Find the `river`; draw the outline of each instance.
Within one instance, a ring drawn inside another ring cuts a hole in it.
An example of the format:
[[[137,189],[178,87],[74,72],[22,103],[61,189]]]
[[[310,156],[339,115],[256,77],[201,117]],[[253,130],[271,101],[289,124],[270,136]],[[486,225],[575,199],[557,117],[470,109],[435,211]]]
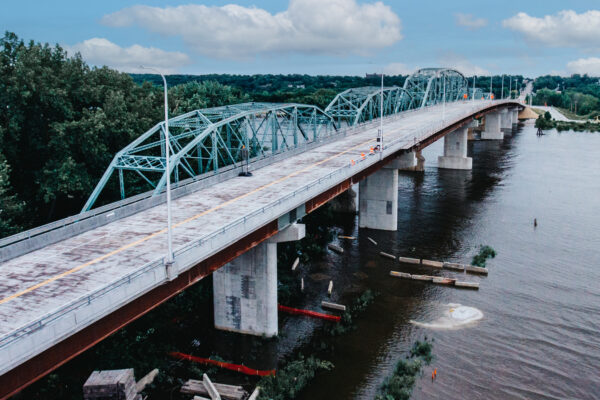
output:
[[[397,360],[405,356],[413,342],[426,336],[434,339],[434,363],[426,368],[413,393],[413,399],[599,399],[600,395],[600,140],[599,134],[549,131],[545,136],[537,137],[532,124],[525,124],[503,141],[469,142],[469,153],[473,158],[473,171],[446,171],[435,168],[437,156],[443,153],[442,140],[423,151],[427,160],[425,174],[402,173],[399,182],[399,220],[397,232],[358,230],[356,220],[344,223],[344,233],[359,235],[359,240],[341,242],[347,251],[342,256],[330,254],[326,268],[337,286],[370,288],[381,293],[359,321],[355,331],[339,339],[331,359],[336,366],[334,371],[320,374],[300,398],[304,400],[331,399],[372,399],[383,379],[390,374]],[[399,255],[468,262],[481,244],[491,245],[497,252],[497,257],[488,262],[489,277],[464,277],[480,283],[480,291],[461,290],[390,278],[388,271],[431,272],[382,258],[376,253],[381,250]],[[409,320],[430,321],[442,304],[457,303],[478,308],[485,316],[473,326],[457,330],[430,330],[411,324]],[[295,343],[309,333],[305,324],[289,318],[284,325],[287,333],[280,344]],[[429,377],[433,366],[439,372],[434,383]],[[367,235],[379,242],[377,248],[365,239]],[[314,282],[322,293],[325,282]],[[316,306],[319,299],[311,299],[308,305]]]

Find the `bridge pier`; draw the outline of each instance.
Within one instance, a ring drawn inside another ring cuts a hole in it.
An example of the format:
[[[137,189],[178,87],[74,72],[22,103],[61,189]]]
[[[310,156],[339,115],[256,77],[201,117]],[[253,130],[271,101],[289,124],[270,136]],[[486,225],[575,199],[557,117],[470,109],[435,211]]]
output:
[[[299,240],[305,237],[305,225],[294,223],[266,241],[261,243],[214,272],[213,277],[214,326],[218,329],[260,336],[271,337],[278,335],[277,277],[277,243]]]
[[[511,110],[505,109],[500,112],[501,118],[501,131],[505,133],[510,133],[512,132],[513,124],[513,114]]]
[[[425,159],[422,155],[420,150],[416,151],[413,151],[400,155],[394,162],[398,169],[404,171],[414,171],[423,172]]]
[[[481,134],[481,140],[501,140],[505,137],[501,129],[501,112],[491,112],[485,115],[485,130]]]
[[[359,186],[359,228],[366,228],[393,231],[397,230],[398,185],[398,166],[406,161],[406,159],[400,161],[397,159],[360,181]]]
[[[472,158],[467,156],[468,126],[464,126],[448,134],[444,138],[444,155],[438,157],[438,168],[460,170],[472,170]]]
[[[508,112],[511,112],[512,114],[512,126],[513,128],[517,126],[518,124],[518,119],[519,109],[517,108],[513,108],[513,109]]]

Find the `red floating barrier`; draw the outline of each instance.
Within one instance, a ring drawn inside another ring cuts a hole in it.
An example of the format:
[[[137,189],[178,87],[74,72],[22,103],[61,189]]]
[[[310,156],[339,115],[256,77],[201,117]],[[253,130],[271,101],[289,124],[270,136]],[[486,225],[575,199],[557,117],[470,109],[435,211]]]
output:
[[[301,315],[333,321],[338,322],[341,320],[341,317],[339,316],[312,311],[287,307],[282,305],[278,305],[278,308],[280,311],[295,315]]]
[[[183,360],[193,361],[199,363],[207,365],[213,365],[221,368],[230,370],[242,373],[247,375],[258,376],[275,376],[277,370],[258,370],[246,367],[246,366],[218,361],[207,358],[199,357],[186,354],[178,352],[172,352],[168,353],[171,357]]]

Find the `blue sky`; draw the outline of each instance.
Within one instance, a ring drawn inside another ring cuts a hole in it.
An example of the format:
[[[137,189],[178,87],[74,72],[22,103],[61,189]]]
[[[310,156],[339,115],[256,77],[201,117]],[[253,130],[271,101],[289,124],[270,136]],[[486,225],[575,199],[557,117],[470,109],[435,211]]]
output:
[[[233,73],[242,74],[265,73],[295,73],[356,75],[383,70],[387,73],[407,73],[419,67],[438,66],[454,67],[468,74],[521,74],[532,77],[550,73],[568,74],[585,72],[600,77],[600,2],[584,0],[567,1],[470,1],[364,1],[360,0],[198,1],[115,0],[93,1],[58,0],[50,1],[21,0],[3,3],[0,18],[0,28],[17,33],[23,39],[61,44],[71,52],[79,51],[93,65],[107,65],[125,71],[137,72],[140,64],[153,66],[169,73]]]

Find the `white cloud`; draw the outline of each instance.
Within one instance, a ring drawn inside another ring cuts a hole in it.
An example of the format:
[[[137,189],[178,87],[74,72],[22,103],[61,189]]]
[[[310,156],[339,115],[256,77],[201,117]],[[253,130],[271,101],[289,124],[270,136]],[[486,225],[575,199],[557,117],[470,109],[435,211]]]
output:
[[[485,27],[488,23],[487,19],[481,18],[476,18],[471,14],[455,13],[455,20],[457,25],[460,26],[465,27],[472,30],[479,29]]]
[[[587,74],[596,77],[600,77],[600,58],[596,57],[590,57],[588,58],[581,58],[567,63],[567,69],[572,73],[583,74]]]
[[[65,48],[71,55],[80,52],[84,60],[94,65],[102,66],[105,65],[121,71],[135,73],[137,72],[148,73],[148,70],[141,69],[140,64],[149,67],[153,67],[164,73],[175,73],[179,67],[190,63],[190,59],[186,54],[179,52],[168,52],[157,48],[135,45],[125,48],[119,46],[104,38],[93,38],[71,46],[65,46]]]
[[[123,27],[136,25],[165,36],[180,36],[189,47],[198,53],[210,56],[236,59],[253,57],[257,54],[294,52],[345,55],[350,53],[367,54],[372,50],[389,46],[401,39],[401,20],[390,8],[381,2],[360,5],[354,0],[290,0],[287,10],[274,14],[263,9],[230,4],[218,7],[191,4],[174,7],[155,7],[140,5],[129,7],[103,17],[102,24],[115,27]]]
[[[476,76],[490,75],[490,72],[487,70],[470,62],[467,58],[461,55],[451,52],[447,52],[438,58],[440,65],[449,68],[456,69],[464,75],[469,76],[478,75]]]
[[[419,68],[413,68],[403,63],[390,63],[384,67],[384,74],[387,75],[409,75],[411,74]]]
[[[600,11],[592,10],[579,14],[571,10],[563,10],[554,15],[547,15],[541,18],[533,17],[525,13],[521,12],[510,18],[503,21],[503,26],[520,33],[527,40],[555,47],[569,47],[600,48]]]

